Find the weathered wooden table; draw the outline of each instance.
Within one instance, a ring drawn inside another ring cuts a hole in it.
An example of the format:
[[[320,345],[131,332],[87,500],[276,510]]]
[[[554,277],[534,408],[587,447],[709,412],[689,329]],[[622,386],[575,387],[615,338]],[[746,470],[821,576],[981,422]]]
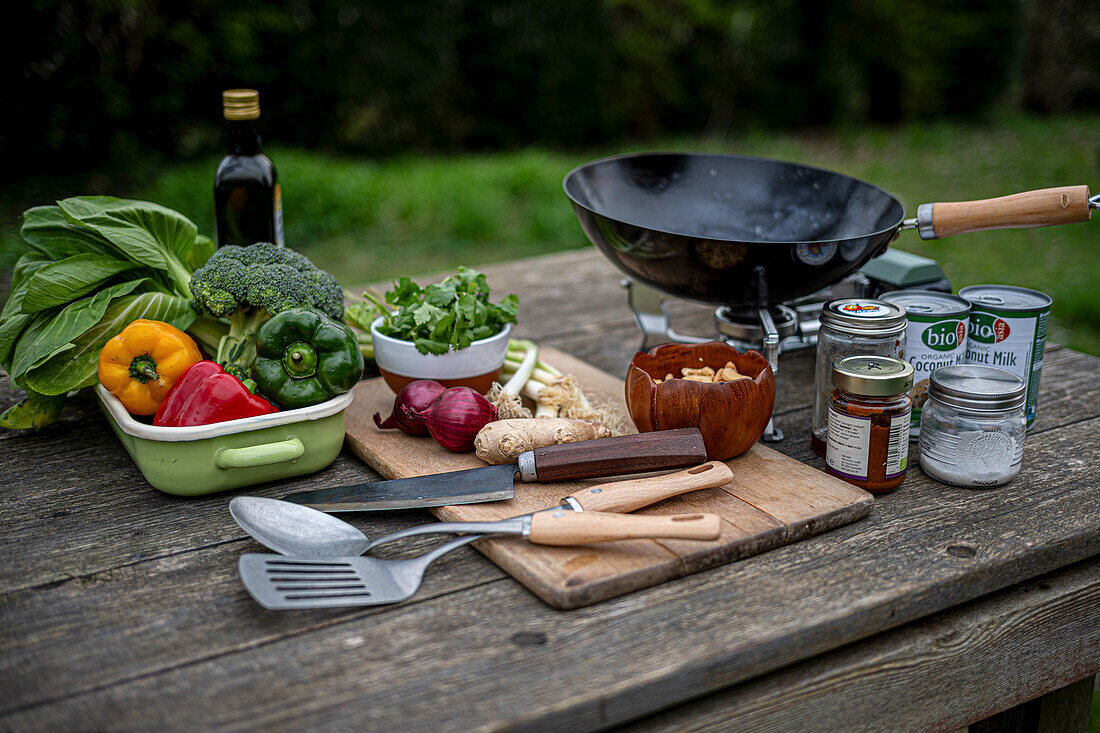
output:
[[[0,434],[0,538],[0,729],[345,729],[410,730],[507,728],[585,730],[628,724],[647,730],[889,730],[954,728],[1064,688],[1000,718],[1063,727],[1058,715],[1080,715],[1100,662],[1100,484],[1096,464],[1100,425],[1100,359],[1049,346],[1036,425],[1028,437],[1023,474],[1007,487],[986,492],[935,484],[914,467],[901,490],[878,501],[871,518],[817,538],[570,613],[550,610],[471,548],[451,554],[433,566],[421,591],[408,603],[369,609],[279,613],[264,611],[249,598],[237,578],[236,557],[259,548],[236,527],[226,510],[228,494],[184,501],[163,495],[146,485],[88,396],[72,401],[59,425],[35,434]],[[620,375],[640,340],[614,272],[592,249],[486,268],[497,291],[521,294],[520,332],[571,352]],[[788,439],[778,449],[821,468],[808,446],[813,357],[800,352],[782,359],[776,417]],[[332,467],[308,479],[265,486],[249,492],[278,498],[293,490],[369,479],[376,474],[346,451]],[[361,515],[353,521],[372,535],[429,520],[427,512]],[[681,331],[711,332],[709,309],[681,304],[674,309]],[[16,400],[3,381],[0,406]]]

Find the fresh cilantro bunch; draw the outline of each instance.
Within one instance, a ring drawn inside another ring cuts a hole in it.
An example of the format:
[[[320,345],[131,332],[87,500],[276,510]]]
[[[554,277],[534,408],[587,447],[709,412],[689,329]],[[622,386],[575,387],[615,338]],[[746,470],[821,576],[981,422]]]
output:
[[[473,269],[459,267],[458,273],[437,284],[421,287],[406,276],[395,282],[395,289],[386,293],[384,302],[397,310],[387,307],[369,293],[363,294],[374,302],[384,319],[377,330],[385,335],[414,343],[418,351],[425,354],[443,354],[450,350],[460,350],[469,346],[472,341],[483,339],[498,333],[508,324],[516,321],[518,299],[515,294],[508,295],[497,304],[489,303],[490,290],[485,275]]]

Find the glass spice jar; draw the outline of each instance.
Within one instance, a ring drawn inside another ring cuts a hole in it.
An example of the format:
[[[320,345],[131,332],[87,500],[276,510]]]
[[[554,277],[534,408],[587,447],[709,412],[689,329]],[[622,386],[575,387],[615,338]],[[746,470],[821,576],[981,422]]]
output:
[[[912,365],[902,359],[878,356],[850,356],[835,360],[832,369],[833,389],[828,407],[826,465],[828,472],[872,493],[884,493],[895,489],[904,481],[907,463],[912,400],[909,395],[914,373]]]
[[[899,305],[878,300],[855,298],[846,298],[827,302],[822,309],[816,348],[815,383],[815,396],[811,440],[813,450],[819,455],[826,456],[826,438],[830,399],[833,388],[831,379],[833,362],[839,358],[854,355],[875,355],[901,359],[905,357],[904,347],[907,324],[906,311]]]
[[[981,365],[957,365],[936,370],[931,374],[925,407],[921,417],[920,461],[923,471],[936,480],[958,486],[981,488],[1001,486],[1014,479],[1021,469],[1026,427],[1026,384],[1023,379],[1005,370]]]

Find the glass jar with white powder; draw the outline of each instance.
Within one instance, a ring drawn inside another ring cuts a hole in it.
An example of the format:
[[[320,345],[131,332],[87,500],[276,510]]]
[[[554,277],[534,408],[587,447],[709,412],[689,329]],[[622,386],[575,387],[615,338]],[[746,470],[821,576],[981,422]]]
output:
[[[930,376],[927,398],[921,418],[919,447],[921,467],[926,474],[940,481],[959,486],[982,488],[1000,486],[1012,480],[1020,471],[1026,431],[1025,400],[1026,384],[1022,379],[1007,371],[982,365],[957,365],[936,369]]]

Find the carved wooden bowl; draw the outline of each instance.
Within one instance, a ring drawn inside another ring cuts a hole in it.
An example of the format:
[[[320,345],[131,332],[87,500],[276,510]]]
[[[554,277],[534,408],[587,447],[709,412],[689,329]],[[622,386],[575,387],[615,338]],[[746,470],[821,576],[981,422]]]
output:
[[[709,460],[725,460],[742,454],[758,441],[766,428],[774,407],[775,391],[774,375],[765,357],[757,351],[739,352],[724,342],[715,341],[699,344],[665,344],[645,352],[638,352],[632,360],[626,378],[625,397],[632,420],[640,432],[698,426],[702,434]],[[727,382],[709,383],[680,379],[654,382],[670,373],[680,377],[682,367],[700,368],[708,365],[717,371],[728,362],[733,362],[739,372],[752,378]]]

